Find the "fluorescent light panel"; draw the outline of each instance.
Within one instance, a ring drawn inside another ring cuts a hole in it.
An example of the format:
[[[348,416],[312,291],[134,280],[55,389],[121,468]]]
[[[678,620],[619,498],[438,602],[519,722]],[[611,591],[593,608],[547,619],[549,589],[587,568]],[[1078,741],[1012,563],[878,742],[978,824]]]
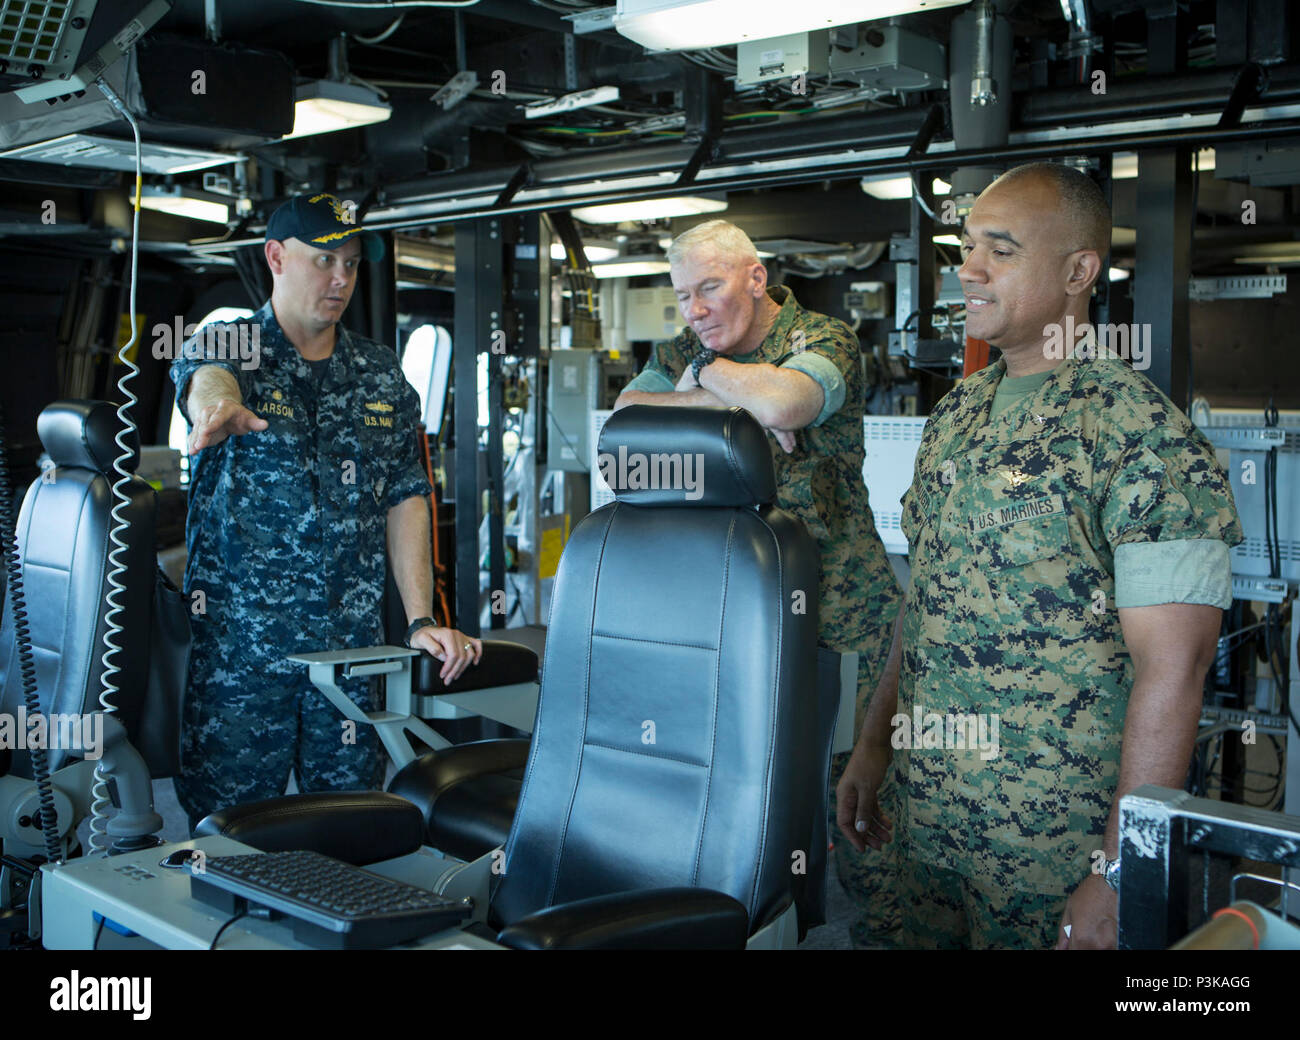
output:
[[[619,253],[617,245],[613,243],[605,243],[593,241],[583,243],[583,247],[587,260],[592,263],[611,260],[617,257]],[[563,243],[559,241],[552,241],[550,249],[550,255],[553,260],[562,261],[566,259],[567,254]]]
[[[913,193],[911,177],[905,176],[867,177],[862,178],[860,185],[863,191],[877,199],[887,200],[910,199]],[[951,186],[937,177],[932,179],[932,190],[935,195],[948,195],[951,191]]]
[[[668,273],[671,267],[666,259],[649,256],[629,257],[592,265],[593,275],[598,279],[652,275]]]
[[[650,50],[688,50],[721,46],[752,40],[762,40],[836,26],[953,6],[968,0],[833,0],[804,0],[797,4],[755,3],[751,0],[618,0],[613,26],[620,34]]]
[[[727,202],[722,199],[689,196],[663,198],[621,203],[614,203],[574,209],[571,214],[577,219],[594,224],[609,224],[627,221],[642,221],[699,215],[721,211],[727,209]]]
[[[222,224],[229,223],[229,204],[210,194],[186,190],[181,188],[146,187],[142,190],[141,207],[182,217]]]
[[[1112,179],[1135,179],[1138,175],[1138,154],[1133,152],[1117,152],[1113,154],[1112,165]],[[1214,148],[1203,148],[1198,151],[1199,170],[1203,172],[1215,170],[1216,157]]]

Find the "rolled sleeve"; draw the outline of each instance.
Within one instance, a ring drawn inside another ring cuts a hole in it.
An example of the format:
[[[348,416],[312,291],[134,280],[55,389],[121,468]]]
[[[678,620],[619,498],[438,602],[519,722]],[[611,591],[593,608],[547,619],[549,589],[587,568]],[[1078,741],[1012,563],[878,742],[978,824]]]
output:
[[[802,372],[812,378],[822,388],[824,396],[823,406],[819,414],[809,425],[819,426],[832,416],[843,406],[846,395],[846,383],[839,369],[833,361],[825,356],[810,350],[797,353],[780,366]]]
[[[660,371],[647,366],[644,370],[629,382],[624,388],[623,392],[634,391],[654,393],[673,392],[676,388],[675,384],[664,374]]]
[[[1115,601],[1118,608],[1143,607],[1174,603],[1201,604],[1227,609],[1233,602],[1229,546],[1221,541],[1209,539],[1179,539],[1170,541],[1129,543],[1118,546],[1115,552]]]

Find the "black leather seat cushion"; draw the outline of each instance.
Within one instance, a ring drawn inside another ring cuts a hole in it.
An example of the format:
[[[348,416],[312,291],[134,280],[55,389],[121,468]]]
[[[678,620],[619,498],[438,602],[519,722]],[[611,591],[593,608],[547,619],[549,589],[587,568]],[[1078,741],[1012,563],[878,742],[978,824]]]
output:
[[[426,843],[444,852],[469,862],[504,844],[512,826],[530,743],[525,739],[483,741],[459,745],[434,754],[423,756],[399,771],[387,790],[418,806],[423,818]]]

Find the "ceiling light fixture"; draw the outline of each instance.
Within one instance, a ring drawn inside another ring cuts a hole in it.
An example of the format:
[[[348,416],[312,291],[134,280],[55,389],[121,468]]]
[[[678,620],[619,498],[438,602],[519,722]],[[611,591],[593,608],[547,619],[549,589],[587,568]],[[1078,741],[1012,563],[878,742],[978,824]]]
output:
[[[693,216],[722,211],[728,207],[725,199],[699,196],[679,196],[628,202],[604,204],[574,209],[571,214],[577,219],[594,224],[611,224],[626,221],[647,221],[677,217]]]
[[[906,175],[891,176],[863,177],[860,182],[861,189],[866,193],[878,199],[887,200],[910,199],[913,193],[912,177]],[[932,192],[937,196],[949,195],[952,186],[938,178],[932,178]]]
[[[65,166],[120,170],[133,172],[135,168],[135,152],[131,141],[90,134],[69,134],[0,152],[0,158],[51,163]],[[142,146],[143,173],[157,175],[171,175],[238,162],[239,156],[203,151],[177,146],[145,142]]]
[[[222,224],[229,223],[230,200],[218,195],[174,185],[170,186],[143,186],[140,207],[182,217]]]
[[[955,6],[967,0],[855,0],[804,0],[797,4],[756,4],[749,0],[618,0],[613,25],[620,34],[650,50],[690,50],[721,46],[753,40],[762,40],[842,25]]]
[[[618,246],[612,242],[604,242],[597,240],[590,240],[583,243],[584,252],[588,261],[593,263],[611,260],[619,255]],[[566,259],[567,254],[564,244],[559,241],[552,241],[550,249],[550,255],[553,260],[562,261]]]
[[[622,258],[592,265],[592,273],[598,279],[664,274],[669,272],[670,264],[665,258],[652,256],[635,256]]]
[[[1115,152],[1112,158],[1112,179],[1134,179],[1138,177],[1138,154],[1133,152]],[[1202,148],[1197,154],[1198,169],[1200,173],[1215,170],[1216,157],[1215,148]]]
[[[360,85],[329,80],[316,80],[300,85],[296,91],[295,119],[293,131],[280,139],[285,140],[337,131],[386,121],[390,118],[392,109],[373,91]]]

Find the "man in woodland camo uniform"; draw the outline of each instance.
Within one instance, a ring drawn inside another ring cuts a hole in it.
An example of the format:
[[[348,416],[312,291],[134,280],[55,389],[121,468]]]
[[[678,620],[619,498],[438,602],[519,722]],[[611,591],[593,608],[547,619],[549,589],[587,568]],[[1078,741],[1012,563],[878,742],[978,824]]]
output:
[[[901,594],[873,522],[863,475],[863,395],[859,348],[854,332],[841,320],[803,309],[787,287],[767,288],[767,274],[750,239],[736,225],[713,219],[678,236],[668,251],[672,280],[687,327],[671,342],[658,344],[646,367],[624,390],[615,405],[743,406],[771,432],[780,507],[801,519],[816,539],[821,552],[819,639],[829,649],[859,652],[857,721],[860,725],[869,695],[878,684]],[[838,875],[863,915],[851,928],[858,944],[887,944],[898,924],[891,865],[894,849],[858,851],[845,842],[835,843]],[[841,759],[832,772],[833,784],[844,764]]]
[[[1003,359],[963,381],[938,403],[926,426],[912,483],[902,503],[913,571],[894,652],[839,788],[839,828],[857,845],[899,844],[904,945],[1112,949],[1117,944],[1118,798],[1144,783],[1182,788],[1197,728],[1204,677],[1214,655],[1223,610],[1232,600],[1229,548],[1242,539],[1230,487],[1209,443],[1153,383],[1087,338],[1066,343],[1061,332],[1087,326],[1089,296],[1109,250],[1110,216],[1099,189],[1082,173],[1060,165],[1032,164],[1006,173],[980,196],[964,227],[961,278],[967,302],[967,334],[1000,347]],[[876,805],[876,788],[893,752],[901,790],[896,820]],[[982,719],[995,742],[939,739],[950,719]]]

